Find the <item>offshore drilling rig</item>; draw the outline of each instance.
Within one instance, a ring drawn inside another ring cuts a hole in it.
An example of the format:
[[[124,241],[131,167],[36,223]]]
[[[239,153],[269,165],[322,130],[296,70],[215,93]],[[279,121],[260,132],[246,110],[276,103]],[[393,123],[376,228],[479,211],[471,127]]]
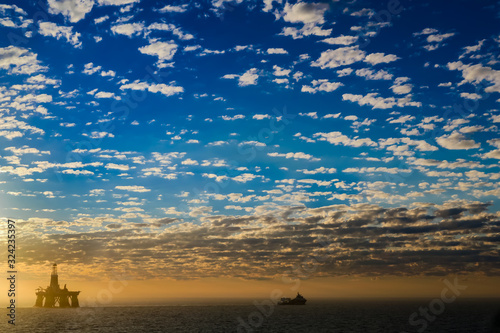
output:
[[[39,307],[54,308],[54,307],[65,308],[71,307],[74,308],[79,307],[78,294],[79,296],[80,291],[67,291],[66,284],[62,290],[60,287],[58,281],[57,264],[53,264],[51,276],[50,286],[45,289],[39,287],[36,291],[37,298],[36,300],[35,307]]]

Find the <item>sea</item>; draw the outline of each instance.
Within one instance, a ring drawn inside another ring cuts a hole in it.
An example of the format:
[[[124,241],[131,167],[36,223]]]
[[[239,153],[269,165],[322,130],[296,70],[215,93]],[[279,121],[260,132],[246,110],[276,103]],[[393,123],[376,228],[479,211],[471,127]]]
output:
[[[0,332],[45,333],[74,332],[133,333],[176,332],[357,332],[367,333],[398,332],[471,332],[475,333],[488,332],[500,332],[500,300],[463,300],[448,304],[426,300],[350,301],[309,302],[303,306],[278,306],[265,300],[244,304],[190,305],[106,307],[66,309],[22,308],[16,309],[15,325],[7,324],[8,313],[4,308],[0,328]]]

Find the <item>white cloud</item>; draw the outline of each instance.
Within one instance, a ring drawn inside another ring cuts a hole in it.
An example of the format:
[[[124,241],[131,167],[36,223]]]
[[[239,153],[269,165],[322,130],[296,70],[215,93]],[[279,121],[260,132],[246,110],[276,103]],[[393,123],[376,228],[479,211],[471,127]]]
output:
[[[480,50],[486,40],[484,39],[479,41],[478,40],[478,44],[471,46],[467,46],[463,48],[464,50],[464,51],[461,56],[460,54],[459,60],[460,59],[464,58],[467,54],[472,53],[474,53]]]
[[[94,173],[94,172],[87,170],[78,170],[70,169],[66,169],[61,171],[63,172],[61,173],[65,174],[82,175],[93,175]]]
[[[255,68],[251,68],[239,77],[239,81],[238,85],[241,86],[256,85],[259,76],[258,74],[258,70]]]
[[[367,105],[371,105],[373,109],[386,109],[391,108],[395,106],[402,107],[407,106],[411,106],[420,107],[422,103],[412,101],[409,95],[403,98],[397,98],[391,97],[385,98],[378,96],[378,93],[370,93],[366,95],[346,94],[342,95],[343,100],[345,100],[358,103],[361,106]]]
[[[138,35],[143,32],[145,26],[141,23],[124,23],[126,24],[115,25],[111,27],[112,32],[115,34],[119,34],[131,37],[135,35]]]
[[[197,161],[189,158],[181,162],[182,165],[199,165],[198,161]]]
[[[373,9],[367,8],[362,8],[361,10],[353,12],[350,15],[352,16],[361,17],[365,16],[371,18],[374,14],[375,16],[375,12]]]
[[[353,147],[370,146],[374,147],[378,144],[369,138],[360,138],[356,137],[352,139],[338,131],[333,132],[325,133],[321,132],[313,134],[313,137],[318,138],[319,141],[326,141],[332,144],[337,145],[341,145]]]
[[[103,77],[108,77],[106,76],[114,77],[116,76],[116,72],[111,70],[107,70],[109,71],[103,71],[99,74]]]
[[[20,96],[16,97],[14,101],[20,103],[37,103],[35,104],[42,103],[47,103],[52,101],[52,96],[47,94],[41,94],[37,95],[31,94],[26,94],[28,95]]]
[[[352,46],[350,47],[343,47],[332,50],[329,50],[322,52],[319,58],[311,63],[311,66],[317,67],[321,67],[322,69],[329,68],[334,68],[358,62],[363,60],[365,56],[365,51],[360,50],[358,46]]]
[[[386,55],[383,53],[372,53],[374,54],[369,54],[365,59],[364,61],[373,65],[375,65],[381,63],[387,63],[395,61],[399,59],[401,59],[395,55],[391,54]]]
[[[306,113],[299,113],[299,116],[303,116],[312,118],[313,119],[318,119],[317,112],[310,112]],[[297,137],[297,134],[296,135]]]
[[[313,170],[301,169],[296,171],[299,172],[306,174],[331,174],[336,172],[337,170],[334,168],[329,168],[321,167]]]
[[[396,123],[403,124],[407,122],[409,122],[416,119],[414,116],[408,115],[403,115],[405,116],[400,116],[399,118],[389,121],[389,123]]]
[[[271,119],[271,116],[267,114],[256,114],[251,118],[254,119],[258,120],[267,119]]]
[[[183,4],[185,5],[176,6],[172,5],[165,5],[167,6],[160,8],[162,9],[158,9],[158,12],[163,13],[169,12],[182,13],[186,11],[187,9],[187,4]]]
[[[66,39],[72,45],[77,48],[81,48],[82,44],[79,39],[81,34],[77,32],[73,33],[73,27],[63,26],[58,26],[57,24],[50,22],[39,22],[39,33],[44,36],[48,36],[56,38],[58,40],[62,38]]]
[[[83,133],[82,135],[91,137],[93,139],[99,139],[107,137],[112,138],[115,136],[111,133],[103,131],[92,131],[90,134],[90,135],[87,133]]]
[[[36,84],[40,84],[56,86],[56,87],[60,85],[61,84],[61,80],[54,79],[48,78],[45,75],[41,74],[37,74],[39,75],[29,77],[26,81],[29,83]]]
[[[109,164],[106,164],[105,168],[109,170],[117,170],[126,171],[130,169],[129,165],[123,164],[107,163]]]
[[[467,99],[476,100],[481,99],[481,96],[479,94],[473,93],[468,93],[464,92],[460,94],[461,97]]]
[[[244,174],[233,177],[232,180],[233,180],[240,183],[247,183],[245,182],[251,181],[257,178],[264,178],[264,177],[260,175],[256,175],[248,173],[244,173]]]
[[[115,94],[110,92],[106,92],[100,91],[94,95],[94,97],[100,99],[105,98],[109,98],[120,99],[119,97],[115,96]]]
[[[134,82],[126,84],[120,85],[120,90],[130,89],[133,90],[138,90],[142,91],[146,90],[153,93],[160,93],[166,96],[172,96],[184,92],[183,87],[177,86],[172,83],[169,85],[162,83],[158,84],[143,82],[136,80]]]
[[[161,64],[172,59],[175,54],[177,50],[177,44],[173,42],[155,42],[146,46],[140,47],[139,50],[141,53],[158,57],[158,63]]]
[[[154,23],[150,25],[149,25],[147,29],[150,30],[156,30],[169,31],[180,39],[183,40],[190,40],[195,38],[192,34],[188,34],[184,33],[181,29],[172,24],[160,23]]]
[[[413,87],[413,85],[411,84],[406,84],[400,85],[396,84],[390,87],[393,92],[400,95],[403,94],[407,94],[411,92]]]
[[[285,5],[283,13],[284,14],[283,18],[286,22],[297,23],[302,23],[306,24],[310,23],[315,24],[324,24],[324,13],[329,9],[329,5],[326,3],[307,3],[301,2],[291,5],[287,2]]]
[[[118,6],[127,5],[140,2],[140,0],[97,0],[98,4],[102,6],[106,5],[108,6],[112,5],[113,6]]]
[[[115,186],[116,189],[121,190],[133,192],[137,192],[141,193],[144,192],[148,192],[152,190],[145,188],[144,186],[140,186],[136,185],[134,186]]]
[[[50,151],[39,151],[38,149],[30,147],[26,145],[23,146],[19,148],[17,147],[8,147],[3,150],[7,151],[11,151],[14,155],[35,154],[46,154],[50,155]]]
[[[320,27],[313,24],[305,24],[302,28],[298,29],[294,27],[284,27],[280,35],[287,36],[292,36],[293,39],[300,39],[309,36],[313,35],[318,36],[330,36],[332,29],[328,29],[324,30]]]
[[[437,34],[429,35],[427,38],[427,42],[431,43],[434,42],[439,43],[446,39],[451,37],[455,35],[455,33],[448,33],[444,34]]]
[[[256,85],[257,83],[258,77],[259,77],[257,68],[251,68],[241,75],[235,74],[227,74],[222,77],[222,78],[227,79],[234,79],[238,78],[239,83],[237,84],[240,86]]]
[[[368,80],[391,80],[393,76],[393,75],[384,70],[375,71],[371,69],[367,68],[362,68],[357,70],[356,69],[355,74],[358,76],[363,77]]]
[[[481,154],[481,158],[485,159],[489,158],[498,159],[500,160],[500,149],[495,149],[497,150],[493,150],[482,155]]]
[[[221,117],[223,120],[230,121],[241,119],[244,119],[245,117],[245,116],[241,114],[236,114],[238,115],[235,115],[231,117],[232,116],[222,115]]]
[[[64,17],[69,18],[69,22],[75,23],[79,21],[85,17],[85,15],[91,11],[94,4],[94,0],[48,0],[49,9],[49,13],[54,14],[62,14]]]
[[[268,153],[267,155],[271,157],[284,157],[287,159],[296,159],[294,160],[303,159],[313,161],[318,161],[321,159],[317,158],[314,158],[312,155],[303,153],[304,152],[291,153],[293,152],[287,153],[279,153],[273,152],[275,153]]]
[[[454,130],[450,135],[444,135],[440,137],[436,138],[437,143],[441,146],[447,149],[452,150],[462,150],[475,149],[480,147],[480,143],[477,143],[473,140],[468,139],[462,134]]]
[[[341,35],[337,37],[331,37],[320,41],[322,42],[333,45],[349,45],[353,44],[358,40],[358,36],[347,36]]]
[[[312,82],[312,86],[303,85],[301,89],[302,92],[306,92],[314,94],[319,91],[331,92],[334,91],[340,87],[344,85],[343,84],[339,82],[330,82],[326,79],[322,79],[318,80],[313,80]]]
[[[288,76],[290,74],[291,70],[288,69],[284,69],[276,65],[274,65],[273,68],[274,70],[273,75],[278,76]]]
[[[435,33],[439,32],[437,31],[439,30],[432,28],[426,28],[424,29],[420,32],[413,33],[414,36],[423,35],[427,35]]]
[[[268,48],[267,50],[267,54],[288,54],[288,53],[285,49],[281,48]]]
[[[99,24],[109,19],[109,17],[110,16],[107,15],[94,19],[94,22],[95,24]]]
[[[84,70],[81,72],[87,75],[91,75],[101,70],[101,66],[93,66],[95,65],[91,62],[84,65]]]

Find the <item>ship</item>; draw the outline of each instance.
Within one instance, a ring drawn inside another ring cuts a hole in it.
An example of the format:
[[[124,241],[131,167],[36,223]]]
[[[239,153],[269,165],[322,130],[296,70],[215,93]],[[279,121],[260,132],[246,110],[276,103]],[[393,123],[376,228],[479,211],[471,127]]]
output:
[[[297,295],[294,299],[288,298],[281,298],[281,299],[278,303],[278,305],[305,305],[305,304],[307,300],[299,293],[297,293]]]

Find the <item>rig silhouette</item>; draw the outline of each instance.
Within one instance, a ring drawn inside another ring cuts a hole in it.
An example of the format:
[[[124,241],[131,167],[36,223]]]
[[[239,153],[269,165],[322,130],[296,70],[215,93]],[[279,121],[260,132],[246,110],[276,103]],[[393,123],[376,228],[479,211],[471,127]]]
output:
[[[36,291],[37,298],[36,300],[35,307],[41,307],[52,308],[56,307],[63,308],[69,308],[67,307],[75,308],[79,307],[78,294],[79,296],[80,291],[69,291],[65,284],[63,289],[60,288],[58,280],[57,264],[53,264],[51,276],[50,286],[45,289],[39,287]]]

